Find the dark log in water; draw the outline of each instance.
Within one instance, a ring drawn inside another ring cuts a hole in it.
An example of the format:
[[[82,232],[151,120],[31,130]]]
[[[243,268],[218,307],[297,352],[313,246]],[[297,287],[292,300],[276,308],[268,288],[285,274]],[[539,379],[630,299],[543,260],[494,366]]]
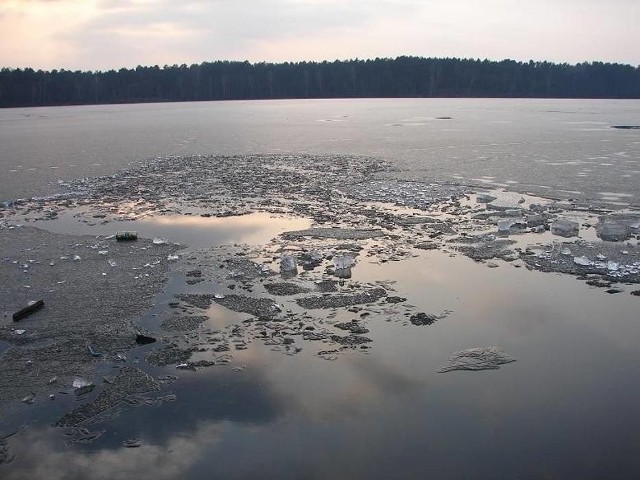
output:
[[[44,307],[44,303],[43,300],[39,300],[24,308],[13,314],[13,320],[18,321],[28,316]]]

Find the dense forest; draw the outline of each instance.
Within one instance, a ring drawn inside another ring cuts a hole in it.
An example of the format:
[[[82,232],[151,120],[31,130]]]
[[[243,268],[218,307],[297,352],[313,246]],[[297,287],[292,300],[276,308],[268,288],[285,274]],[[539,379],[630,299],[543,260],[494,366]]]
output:
[[[221,61],[190,65],[157,66],[94,72],[59,70],[50,71],[2,68],[0,72],[0,107],[83,104],[249,99],[396,97],[522,97],[551,98],[640,98],[640,68],[627,65],[596,62],[573,65],[542,62],[497,61],[447,58],[398,57],[394,59],[353,60],[328,62],[260,63]]]

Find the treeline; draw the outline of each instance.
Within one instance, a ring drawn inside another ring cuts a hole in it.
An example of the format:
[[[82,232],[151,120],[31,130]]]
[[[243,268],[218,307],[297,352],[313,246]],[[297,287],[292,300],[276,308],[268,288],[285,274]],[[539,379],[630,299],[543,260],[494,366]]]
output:
[[[640,98],[640,68],[627,65],[596,62],[572,65],[541,62],[496,61],[449,58],[398,57],[394,59],[354,60],[329,62],[259,63],[220,61],[190,65],[157,66],[94,72],[59,70],[50,71],[2,68],[0,72],[0,107],[116,103],[254,99],[312,98],[413,97],[622,98]]]

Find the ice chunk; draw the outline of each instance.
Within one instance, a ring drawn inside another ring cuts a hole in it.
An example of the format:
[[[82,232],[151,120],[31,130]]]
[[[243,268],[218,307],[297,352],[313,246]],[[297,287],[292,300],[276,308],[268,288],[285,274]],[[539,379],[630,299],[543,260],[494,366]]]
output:
[[[531,227],[535,227],[543,225],[545,220],[543,216],[539,214],[531,214],[526,216],[526,218],[527,226]]]
[[[504,211],[504,215],[508,216],[515,217],[522,215],[522,210],[520,209],[508,209]]]
[[[517,361],[516,359],[508,355],[499,347],[491,346],[493,347],[484,347],[468,349],[454,353],[449,357],[448,364],[437,371],[443,373],[458,370],[469,370],[474,371],[490,369],[499,369],[501,365]]]
[[[295,257],[290,255],[283,255],[281,259],[280,266],[280,271],[290,273],[297,272],[297,262]]]
[[[565,220],[558,220],[551,223],[551,233],[559,236],[568,237],[577,236],[579,232],[579,224],[576,222]]]
[[[580,266],[592,266],[593,262],[589,260],[586,256],[582,256],[580,257],[574,257],[573,259],[574,263]]]
[[[153,244],[156,245],[160,245],[167,244],[168,242],[168,240],[163,238],[158,237],[154,237],[152,241]]]
[[[610,222],[602,222],[596,225],[596,230],[597,234],[602,240],[609,241],[624,241],[630,237],[630,230],[628,226],[622,223]]]
[[[511,220],[507,220],[503,219],[502,220],[498,220],[497,223],[498,233],[507,234],[509,233],[511,228],[515,221]]]
[[[322,261],[324,257],[322,253],[317,251],[312,251],[311,253],[310,251],[309,258],[314,262],[320,262]]]
[[[91,392],[96,386],[90,381],[80,377],[76,377],[74,380],[72,385],[74,389],[74,393],[79,396]]]
[[[73,388],[77,388],[75,389],[86,387],[93,384],[90,381],[81,377],[76,377],[73,382],[72,384]]]
[[[522,219],[514,220],[502,219],[497,221],[498,234],[506,234],[510,233],[514,231],[522,230],[526,229],[526,225]]]
[[[511,210],[517,210],[522,213],[522,206],[518,203],[518,199],[510,195],[507,195],[506,192],[501,192],[499,198],[487,204],[487,209],[490,210],[504,211]]]
[[[476,196],[476,201],[479,203],[489,203],[497,199],[497,197],[484,193],[477,193]]]
[[[342,256],[337,256],[333,258],[335,270],[339,270],[351,268],[354,264],[354,257],[350,255],[340,255]]]

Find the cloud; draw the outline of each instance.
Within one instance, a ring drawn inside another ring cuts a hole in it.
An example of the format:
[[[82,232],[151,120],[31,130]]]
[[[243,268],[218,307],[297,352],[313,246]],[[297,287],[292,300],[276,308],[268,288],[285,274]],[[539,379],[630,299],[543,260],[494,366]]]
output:
[[[280,45],[286,42],[290,46],[284,51],[298,59],[307,58],[304,50],[296,51],[296,45],[304,46],[307,38],[330,45],[333,38],[343,38],[350,32],[366,29],[368,24],[382,14],[392,18],[397,12],[397,6],[387,1],[372,1],[364,8],[351,3],[326,0],[256,0],[252,2],[219,1],[202,1],[170,2],[166,1],[157,3],[122,1],[85,24],[82,29],[70,32],[64,40],[83,45],[81,54],[84,62],[89,62],[94,58],[117,55],[123,61],[122,53],[132,57],[145,60],[123,63],[177,63],[221,59],[233,59],[270,60],[260,56],[270,51],[269,45]],[[415,8],[408,2],[404,8]],[[109,51],[104,51],[104,45],[109,45]]]
[[[550,0],[517,4],[508,0],[488,0],[482,4],[469,0],[436,1],[432,0],[372,0],[365,2],[330,0],[155,0],[6,0],[0,7],[0,39],[4,47],[0,59],[2,65],[31,65],[36,67],[99,68],[103,69],[155,64],[192,63],[222,59],[261,61],[312,60],[403,55],[476,57],[485,58],[546,59],[557,61],[601,60],[640,63],[635,46],[636,27],[634,21],[640,14],[640,4],[631,0],[620,0],[606,3],[595,0],[558,2]]]

